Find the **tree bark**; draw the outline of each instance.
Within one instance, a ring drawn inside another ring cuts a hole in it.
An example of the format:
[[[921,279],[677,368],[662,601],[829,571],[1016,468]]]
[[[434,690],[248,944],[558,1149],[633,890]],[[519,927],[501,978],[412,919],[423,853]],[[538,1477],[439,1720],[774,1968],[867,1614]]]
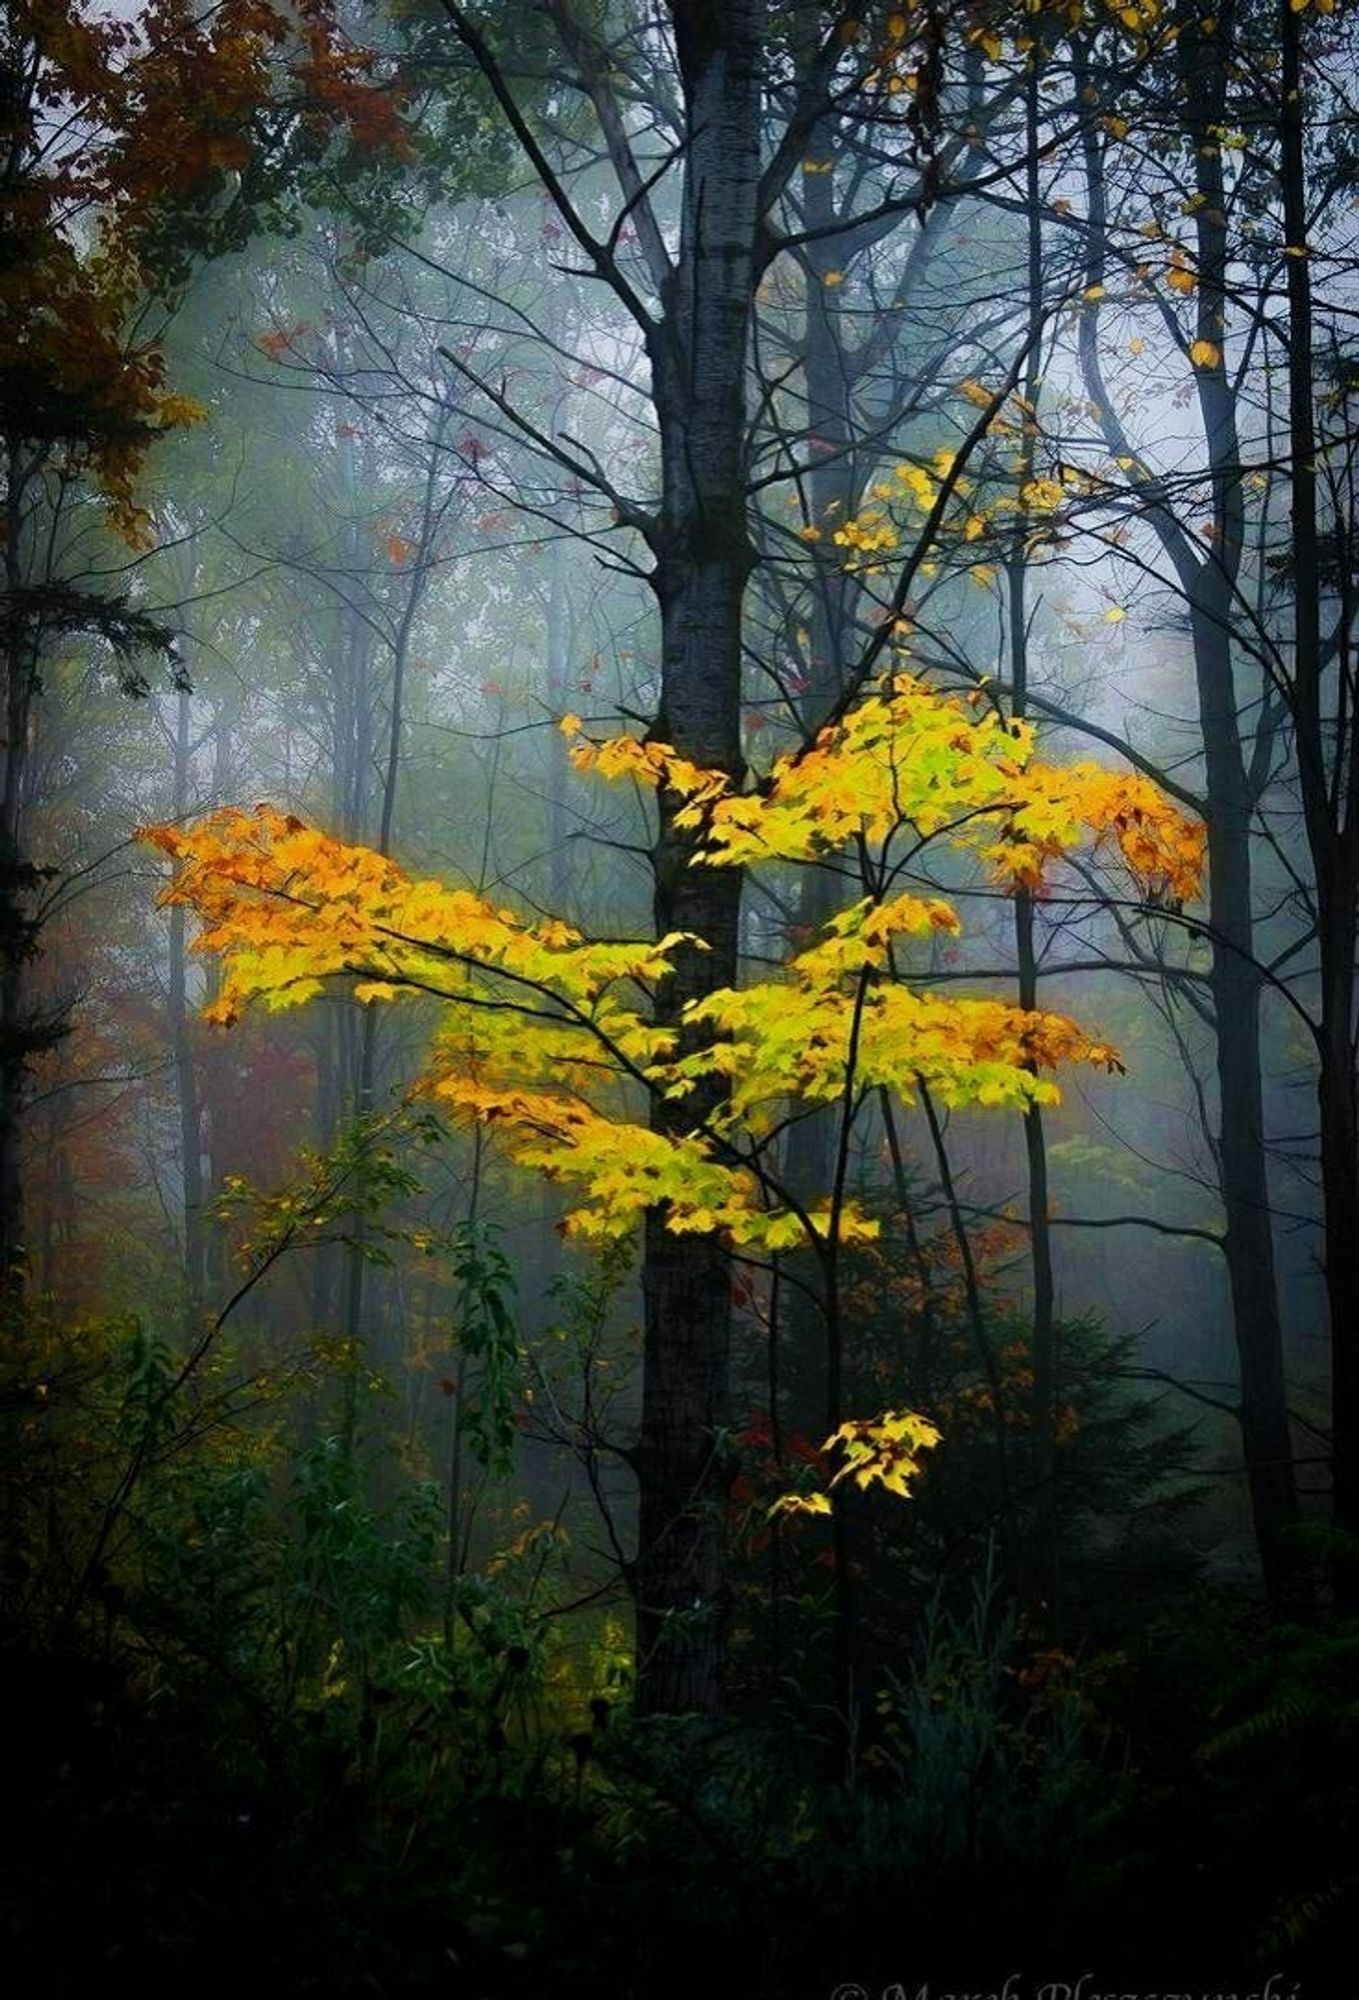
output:
[[[1147,514],[1174,568],[1189,615],[1207,800],[1209,987],[1213,1003],[1217,1094],[1216,1169],[1225,1222],[1223,1241],[1240,1378],[1239,1419],[1255,1542],[1267,1596],[1275,1612],[1286,1613],[1293,1604],[1293,1580],[1283,1541],[1298,1512],[1288,1411],[1267,1163],[1260,1034],[1264,973],[1257,962],[1250,840],[1255,797],[1243,739],[1231,625],[1244,539],[1242,472],[1235,399],[1223,356],[1229,283],[1227,197],[1216,131],[1225,124],[1234,9],[1230,3],[1209,20],[1183,0],[1177,45],[1184,134],[1192,146],[1195,173],[1196,337],[1217,349],[1216,362],[1193,367],[1212,495],[1207,554],[1200,554],[1154,479],[1143,488]],[[1090,283],[1102,283],[1106,265],[1103,171],[1097,134],[1087,129],[1084,144],[1090,195],[1090,244],[1085,274]],[[1080,329],[1083,372],[1112,453],[1126,457],[1131,449],[1103,384],[1090,314]]]
[[[648,338],[662,455],[662,504],[653,581],[661,616],[661,703],[651,734],[702,765],[741,775],[740,709],[743,600],[753,561],[745,502],[746,368],[758,268],[762,0],[677,0],[672,10],[685,107],[686,145],[679,254],[660,323]],[[729,1472],[718,1435],[726,1413],[731,1313],[729,1260],[718,1241],[670,1235],[662,1211],[651,1211],[645,1231],[643,1408],[636,1457],[640,1506],[637,1570],[638,1700],[643,1711],[719,1709],[727,1616],[724,1555]],[[678,1027],[689,1002],[736,980],[741,882],[737,870],[694,867],[695,837],[674,822],[680,801],[662,790],[653,862],[657,932],[691,931],[708,949],[683,948],[657,996],[657,1020]],[[656,1129],[677,1134],[714,1110],[719,1094],[711,1089],[679,1106],[658,1102],[651,1113]]]
[[[1312,284],[1309,256],[1301,18],[1281,0],[1280,127],[1288,302],[1289,489],[1294,601],[1292,703],[1303,818],[1315,883],[1320,1000],[1316,1030],[1324,1256],[1331,1339],[1332,1439],[1332,1508],[1334,1522],[1347,1536],[1359,1538],[1359,1101],[1356,1090],[1355,990],[1359,913],[1359,734],[1352,706],[1337,702],[1332,745],[1327,750],[1321,619],[1322,577],[1318,515]],[[1359,1610],[1359,1561],[1352,1552],[1334,1568],[1337,1599],[1349,1611]]]
[[[187,996],[186,910],[180,905],[172,905],[169,915],[168,1007],[179,1116],[184,1282],[186,1332],[191,1341],[199,1333],[206,1289],[201,1099]],[[173,762],[173,812],[176,823],[181,823],[188,810],[190,751],[190,696],[186,688],[177,693]]]
[[[37,933],[29,897],[35,879],[25,844],[24,822],[33,697],[36,690],[39,646],[36,619],[24,610],[29,535],[23,501],[33,470],[17,441],[7,440],[5,454],[6,490],[4,566],[7,607],[4,622],[4,739],[0,749],[0,1314],[13,1314],[23,1305],[26,1277],[25,1223],[21,1157],[24,1103],[30,1056],[44,1044],[41,1027],[29,1014],[27,971],[36,949]]]
[[[1280,1537],[1297,1519],[1297,1498],[1289,1423],[1267,1163],[1260,1036],[1263,975],[1256,962],[1251,850],[1253,797],[1242,735],[1231,638],[1234,595],[1244,538],[1242,471],[1234,392],[1228,382],[1224,354],[1229,277],[1227,194],[1216,136],[1227,118],[1227,83],[1236,9],[1229,4],[1211,21],[1186,4],[1178,49],[1186,100],[1185,124],[1195,152],[1197,288],[1196,336],[1218,350],[1217,363],[1193,369],[1209,460],[1213,499],[1211,552],[1197,564],[1188,593],[1208,800],[1209,904],[1219,1112],[1219,1163],[1225,1218],[1225,1250],[1241,1378],[1241,1428],[1254,1529],[1266,1592],[1276,1611],[1290,1604],[1290,1565]]]
[[[1036,1521],[1029,1568],[1035,1593],[1045,1602],[1052,1631],[1060,1630],[1061,1552],[1056,1467],[1056,1416],[1058,1369],[1055,1288],[1046,1127],[1041,1106],[1031,1103],[1024,1115],[1032,1299],[1031,1316],[1033,1477]],[[1022,392],[1028,418],[1023,427],[1017,471],[1018,490],[1014,537],[1007,569],[1007,604],[1013,717],[1022,721],[1028,714],[1029,674],[1028,547],[1031,519],[1025,490],[1034,479],[1038,402],[1042,384],[1042,337],[1045,298],[1040,180],[1040,70],[1044,43],[1037,39],[1029,53],[1025,87],[1026,184],[1026,357]],[[1035,897],[1023,887],[1016,892],[1014,910],[1018,1005],[1029,1010],[1037,1009],[1039,984]]]

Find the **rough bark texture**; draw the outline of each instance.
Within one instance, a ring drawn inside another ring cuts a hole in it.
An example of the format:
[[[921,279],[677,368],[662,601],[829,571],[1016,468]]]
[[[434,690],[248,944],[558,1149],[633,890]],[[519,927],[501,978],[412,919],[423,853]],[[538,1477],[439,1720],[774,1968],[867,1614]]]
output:
[[[662,451],[663,490],[654,579],[662,626],[662,700],[652,733],[702,764],[739,773],[742,606],[752,561],[745,506],[746,364],[756,278],[762,5],[756,0],[720,5],[699,3],[672,7],[685,104],[687,145],[679,258],[662,322],[649,341]],[[674,1238],[654,1212],[646,1230],[644,1388],[637,1462],[640,1508],[637,1572],[639,1699],[643,1710],[715,1710],[720,1704],[725,1621],[724,1556],[727,1471],[715,1435],[725,1416],[731,1316],[729,1264],[717,1241]],[[741,883],[736,871],[692,868],[693,838],[673,823],[678,801],[662,793],[653,862],[656,929],[696,933],[709,949],[683,951],[657,999],[658,1019],[675,1023],[690,1000],[736,980]],[[660,1103],[652,1114],[660,1129],[681,1129],[712,1107],[692,1100],[681,1109]]]

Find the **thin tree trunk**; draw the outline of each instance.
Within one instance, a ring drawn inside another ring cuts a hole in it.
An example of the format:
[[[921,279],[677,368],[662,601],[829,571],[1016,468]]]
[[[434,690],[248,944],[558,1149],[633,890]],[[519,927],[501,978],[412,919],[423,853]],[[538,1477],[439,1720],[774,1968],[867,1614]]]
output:
[[[1196,187],[1197,337],[1219,351],[1217,363],[1194,368],[1212,482],[1213,532],[1209,555],[1199,562],[1189,595],[1208,799],[1209,904],[1213,955],[1210,983],[1215,1013],[1225,1250],[1241,1374],[1241,1426],[1254,1527],[1267,1594],[1277,1610],[1290,1604],[1290,1565],[1281,1538],[1298,1516],[1288,1413],[1267,1161],[1260,1037],[1262,977],[1256,964],[1251,847],[1253,801],[1242,735],[1231,638],[1234,585],[1244,541],[1244,512],[1235,402],[1223,355],[1229,282],[1226,192],[1217,134],[1226,117],[1227,75],[1236,13],[1231,3],[1204,21],[1186,1],[1178,49],[1186,100],[1186,128],[1194,142]]]
[[[429,574],[443,509],[436,507],[441,446],[448,419],[447,406],[440,404],[433,413],[428,436],[429,455],[424,480],[418,540],[414,550],[404,602],[391,639],[391,680],[376,849],[384,857],[391,854],[400,781],[405,715],[405,692],[411,642]],[[363,1251],[365,1224],[362,1212],[356,1214],[346,1279],[345,1333],[354,1366],[346,1401],[344,1438],[347,1450],[353,1449],[357,1415],[357,1359],[362,1346],[366,1261]],[[374,1003],[364,1009],[360,1028],[354,1111],[360,1120],[372,1115],[377,1099],[379,1013]],[[362,640],[353,682],[356,712],[364,718],[356,749],[354,813],[360,825],[366,810],[364,786],[372,733],[372,709],[366,687],[370,643]]]
[[[849,450],[853,372],[844,341],[839,291],[823,281],[844,251],[831,236],[807,246],[809,277],[801,356],[806,392],[809,468],[804,478],[811,524],[823,533],[854,510],[856,468]],[[810,741],[842,692],[845,665],[852,656],[854,582],[836,550],[822,554],[812,584],[804,656],[806,685],[798,695],[799,722]],[[787,1321],[790,1422],[803,1429],[840,1398],[829,1394],[829,1379],[841,1366],[830,1350],[839,1341],[829,1301],[818,1302],[819,1272],[809,1249],[790,1257],[788,1268],[801,1282],[788,1287]],[[783,1168],[789,1190],[810,1207],[824,1198],[833,1172],[837,1119],[833,1107],[803,1107],[788,1131]],[[830,866],[799,869],[795,887],[797,940],[807,940],[829,922],[845,899],[843,879]],[[801,205],[808,230],[826,229],[835,219],[834,175],[820,169],[832,142],[824,130],[812,139],[802,176]]]
[[[8,618],[5,653],[4,738],[0,782],[0,1313],[13,1313],[22,1303],[25,1284],[25,1244],[21,1156],[23,1108],[29,1052],[26,1013],[26,970],[35,944],[27,895],[30,873],[24,848],[22,820],[31,706],[36,670],[35,648],[29,623],[16,611]],[[4,562],[7,593],[12,605],[19,606],[24,585],[24,526],[22,502],[25,480],[17,446],[10,445],[6,455],[7,487]]]
[[[186,910],[180,905],[172,905],[169,918],[168,1008],[179,1117],[182,1205],[182,1229],[186,1332],[192,1340],[200,1329],[206,1286],[203,1219],[204,1197],[200,1092],[187,996]],[[176,824],[182,822],[189,805],[191,699],[187,689],[179,689],[176,700],[173,773],[173,813]]]
[[[1206,783],[1211,970],[1218,1111],[1216,1162],[1225,1222],[1223,1241],[1241,1386],[1239,1416],[1254,1535],[1267,1596],[1277,1612],[1292,1604],[1292,1578],[1283,1540],[1297,1515],[1267,1165],[1260,1041],[1262,974],[1255,961],[1251,836],[1254,796],[1243,742],[1231,623],[1244,534],[1241,458],[1234,397],[1222,357],[1229,287],[1226,197],[1217,131],[1226,118],[1226,84],[1234,11],[1231,1],[1210,20],[1183,0],[1177,46],[1185,131],[1194,150],[1197,337],[1219,350],[1216,363],[1193,368],[1213,495],[1209,554],[1200,556],[1154,481],[1146,490],[1147,514],[1175,569],[1189,612]],[[1083,143],[1090,198],[1086,279],[1092,285],[1104,282],[1107,246],[1103,168],[1098,135],[1088,129]],[[1084,316],[1080,350],[1087,389],[1100,413],[1111,452],[1127,455],[1128,443],[1104,386],[1095,344],[1094,315]]]
[[[220,1188],[226,1171],[241,1164],[224,1158],[224,1149],[214,1119],[214,1103],[222,1097],[224,1086],[220,1055],[216,1064],[205,1067],[203,1094],[207,1116],[202,1122],[207,1160],[206,1188]],[[232,724],[238,718],[225,704],[216,711],[212,730],[213,755],[210,797],[214,808],[231,798],[234,786]],[[227,1231],[220,1228],[205,1232],[204,1253],[206,1283],[215,1297],[226,1291],[229,1275]],[[213,957],[205,966],[205,1001],[210,1003],[217,998],[221,980],[220,963]]]
[[[1031,1573],[1055,1630],[1060,1625],[1060,1541],[1055,1448],[1057,1381],[1055,1288],[1046,1132],[1042,1107],[1031,1103],[1024,1116],[1032,1296],[1031,1313],[1033,1479],[1036,1491],[1036,1530],[1031,1551]],[[1027,717],[1029,672],[1028,543],[1031,521],[1026,491],[1034,477],[1038,403],[1042,380],[1042,335],[1044,303],[1043,245],[1039,171],[1041,42],[1037,38],[1027,57],[1025,88],[1027,238],[1027,354],[1023,383],[1024,419],[1017,472],[1018,495],[1013,544],[1008,564],[1008,615],[1012,713],[1018,721]],[[1029,889],[1019,888],[1014,901],[1018,1004],[1029,1011],[1037,1008],[1039,975],[1035,933],[1035,898]]]
[[[335,781],[341,810],[340,822],[348,839],[361,842],[367,829],[373,744],[373,704],[368,680],[374,640],[370,625],[348,605],[341,613],[340,681],[337,705]],[[361,1206],[352,1211],[344,1264],[342,1326],[346,1370],[341,1425],[341,1447],[347,1458],[353,1455],[357,1441],[361,1362],[366,1346],[364,1327],[367,1218]],[[339,1018],[343,1068],[350,1095],[350,1115],[361,1122],[373,1111],[376,1064],[376,1015],[371,1005],[355,1020],[355,1009],[347,1004]],[[357,476],[349,450],[341,456],[342,490],[350,519],[350,561],[357,573],[363,560],[357,490],[371,473],[371,463]],[[389,764],[387,791],[395,780]],[[393,738],[400,725],[394,711]]]

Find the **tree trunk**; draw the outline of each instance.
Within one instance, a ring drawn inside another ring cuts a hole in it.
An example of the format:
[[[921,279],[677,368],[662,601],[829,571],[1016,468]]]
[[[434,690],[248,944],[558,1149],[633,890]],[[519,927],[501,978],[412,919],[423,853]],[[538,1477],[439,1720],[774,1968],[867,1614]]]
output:
[[[1213,485],[1212,533],[1208,556],[1199,562],[1188,593],[1208,797],[1209,900],[1219,1113],[1219,1167],[1225,1216],[1225,1250],[1241,1378],[1240,1422],[1254,1529],[1267,1596],[1277,1612],[1291,1602],[1289,1564],[1280,1538],[1298,1516],[1288,1412],[1267,1164],[1260,1040],[1262,975],[1256,964],[1250,835],[1254,802],[1243,744],[1231,638],[1234,595],[1244,537],[1241,455],[1235,401],[1224,358],[1229,291],[1228,200],[1217,135],[1227,115],[1227,81],[1236,12],[1231,4],[1202,21],[1186,1],[1178,50],[1186,97],[1186,127],[1195,149],[1197,287],[1195,335],[1218,351],[1217,362],[1193,369]]]
[[[1031,1351],[1033,1375],[1031,1409],[1035,1527],[1029,1566],[1034,1593],[1045,1602],[1052,1631],[1060,1630],[1060,1521],[1056,1480],[1056,1414],[1058,1375],[1055,1287],[1046,1128],[1041,1106],[1032,1103],[1024,1114],[1032,1299]],[[1037,430],[1036,414],[1042,383],[1042,339],[1045,298],[1040,173],[1040,69],[1043,45],[1037,39],[1029,55],[1025,83],[1027,348],[1022,393],[1031,420],[1024,424],[1017,469],[1018,493],[1014,537],[1007,569],[1011,712],[1018,721],[1028,715],[1029,675],[1028,544],[1031,522],[1025,490],[1034,479]],[[1019,889],[1014,904],[1018,1005],[1029,1010],[1037,1009],[1039,981],[1035,898],[1030,890]]]
[[[1276,1613],[1290,1610],[1294,1592],[1282,1540],[1297,1514],[1266,1156],[1260,1037],[1262,970],[1256,963],[1250,832],[1255,800],[1244,744],[1233,654],[1232,620],[1244,535],[1241,455],[1234,396],[1223,357],[1229,284],[1227,198],[1217,134],[1227,118],[1227,78],[1235,24],[1231,2],[1210,19],[1182,0],[1176,49],[1182,93],[1182,128],[1193,148],[1195,181],[1196,337],[1218,350],[1215,362],[1193,366],[1213,499],[1207,554],[1201,554],[1155,481],[1145,488],[1146,513],[1175,569],[1189,613],[1205,771],[1211,965],[1217,1092],[1216,1168],[1225,1221],[1224,1248],[1241,1385],[1239,1418],[1255,1540],[1267,1596]],[[1103,167],[1096,134],[1086,131],[1084,148],[1090,191],[1090,240],[1085,277],[1102,283],[1106,261]],[[1115,457],[1130,450],[1100,373],[1091,315],[1081,325],[1084,380]]]
[[[1219,1178],[1225,1218],[1224,1244],[1240,1373],[1240,1421],[1254,1530],[1267,1594],[1277,1610],[1289,1601],[1288,1563],[1279,1538],[1297,1519],[1297,1498],[1288,1418],[1267,1165],[1260,1049],[1261,972],[1255,963],[1250,861],[1250,812],[1225,611],[1213,572],[1207,572],[1194,619],[1194,649],[1208,788],[1209,917],[1212,933],[1211,991],[1214,1005],[1219,1119]]]
[[[206,1287],[203,1217],[204,1194],[200,1092],[187,997],[186,913],[182,905],[173,905],[169,915],[168,1008],[178,1104],[180,1139],[184,1286],[186,1330],[191,1342],[199,1332]],[[190,695],[182,688],[177,695],[174,747],[173,810],[176,823],[181,823],[188,810],[190,750]]]
[[[26,539],[23,499],[27,481],[19,450],[12,442],[6,452],[5,584],[11,608],[5,622],[3,744],[0,748],[0,1133],[0,1315],[16,1311],[24,1300],[26,1252],[21,1157],[23,1110],[29,1059],[36,1045],[27,1005],[27,967],[35,951],[36,933],[29,902],[33,874],[24,847],[23,821],[31,710],[37,670],[37,646],[32,625],[20,608],[26,579],[24,557]]]
[[[200,1071],[200,1118],[205,1160],[205,1193],[222,1188],[226,1173],[240,1167],[242,1162],[230,1158],[221,1121],[222,1099],[235,1088],[224,1075],[224,1051],[219,1043],[205,1051]],[[235,789],[234,729],[240,718],[238,707],[228,699],[215,701],[211,730],[212,754],[209,799],[214,809],[230,799]],[[216,1298],[226,1291],[230,1274],[230,1250],[228,1232],[222,1227],[205,1228],[203,1249],[205,1281],[208,1293]],[[221,960],[210,956],[205,964],[203,1002],[209,1005],[219,997],[222,975]]]
[[[806,390],[809,469],[804,478],[811,523],[823,531],[856,511],[858,468],[847,448],[851,436],[854,367],[845,343],[839,291],[823,281],[844,251],[831,237],[807,245],[809,278],[801,358]],[[787,1286],[784,1312],[787,1361],[784,1371],[789,1422],[800,1431],[824,1425],[827,1435],[843,1421],[839,1383],[843,1375],[838,1324],[829,1300],[818,1300],[820,1269],[809,1249],[785,1258],[785,1268],[798,1282]],[[836,549],[819,557],[812,586],[804,660],[806,685],[798,696],[799,722],[810,741],[841,695],[854,642],[853,609],[857,585]],[[787,1135],[783,1171],[790,1192],[810,1207],[824,1198],[832,1177],[838,1118],[832,1106],[803,1106]],[[796,882],[797,944],[805,943],[832,919],[845,900],[844,882],[830,867],[800,869]],[[802,212],[808,230],[826,229],[836,218],[834,175],[819,170],[832,141],[822,129],[808,147],[811,166],[802,176]]]
[[[648,338],[661,440],[663,490],[653,583],[661,614],[662,694],[652,733],[690,760],[739,775],[742,603],[753,560],[745,504],[746,365],[756,275],[763,7],[759,0],[678,0],[672,10],[685,103],[686,145],[679,258],[662,322]],[[643,1418],[636,1454],[640,1509],[637,1572],[638,1700],[643,1711],[719,1709],[725,1644],[725,1522],[729,1473],[718,1447],[727,1394],[732,1282],[727,1256],[716,1239],[675,1238],[654,1210],[645,1229]],[[740,873],[692,866],[696,839],[674,823],[679,800],[662,791],[653,861],[657,932],[690,931],[706,940],[707,950],[682,949],[656,1000],[658,1022],[677,1025],[688,1002],[737,979]],[[657,1130],[679,1133],[713,1109],[719,1093],[710,1090],[680,1106],[658,1102],[651,1113]]]
[[[1307,237],[1308,202],[1301,18],[1282,0],[1280,104],[1281,159],[1287,256],[1290,519],[1294,597],[1292,705],[1304,823],[1315,882],[1321,996],[1316,1038],[1325,1273],[1331,1341],[1333,1519],[1343,1533],[1359,1539],[1359,1104],[1356,1093],[1355,988],[1359,902],[1359,727],[1342,697],[1336,705],[1335,738],[1328,755],[1323,704],[1322,583],[1318,521],[1312,289]],[[1352,1553],[1335,1566],[1336,1594],[1344,1609],[1359,1612],[1359,1562]],[[1341,619],[1349,622],[1343,593]]]

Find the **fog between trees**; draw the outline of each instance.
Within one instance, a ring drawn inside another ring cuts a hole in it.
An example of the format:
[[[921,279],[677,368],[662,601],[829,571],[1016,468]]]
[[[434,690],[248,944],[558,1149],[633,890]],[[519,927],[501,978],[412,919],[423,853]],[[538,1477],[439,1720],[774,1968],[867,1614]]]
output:
[[[638,1713],[615,1783],[725,1824],[667,1765],[670,1726],[806,1731],[816,1776],[895,1772],[911,1801],[901,1880],[921,1883],[940,1828],[921,1804],[928,1717],[971,1681],[1022,1689],[1045,1772],[1054,1674],[1154,1767],[1293,1702],[1323,1730],[1359,1587],[1359,1218],[1354,975],[1359,866],[1355,664],[1354,31],[1347,6],[1089,8],[434,5],[85,9],[29,3],[11,21],[4,208],[7,739],[0,816],[0,1189],[15,1659],[111,1663],[137,1702],[227,1688],[286,1746],[301,1717],[372,1797],[456,1785],[466,1720],[535,1778],[476,1764],[475,1796],[589,1795],[606,1710]],[[1293,1948],[1323,1964],[1355,1879],[1342,1854],[1272,1864],[1250,1815],[1234,1867],[1167,1923],[1194,1964]],[[1196,1603],[1221,1635],[1174,1743],[1145,1679],[1099,1705],[1135,1634],[1192,1632]],[[938,1907],[1059,1837],[1035,1819],[967,1850]],[[990,1769],[998,1797],[1029,1799],[1003,1729],[984,1754],[940,1750],[945,1802]],[[548,1967],[553,1947],[496,1908],[483,1935]],[[1223,1692],[1222,1653],[1273,1659],[1278,1680]],[[637,947],[591,984],[569,956],[588,939]],[[1257,1881],[1261,1911],[1233,1931],[1229,1880]],[[405,919],[407,881],[467,894]],[[772,1947],[748,1990],[791,1990]],[[1141,1799],[1123,1837],[1157,1847]]]

